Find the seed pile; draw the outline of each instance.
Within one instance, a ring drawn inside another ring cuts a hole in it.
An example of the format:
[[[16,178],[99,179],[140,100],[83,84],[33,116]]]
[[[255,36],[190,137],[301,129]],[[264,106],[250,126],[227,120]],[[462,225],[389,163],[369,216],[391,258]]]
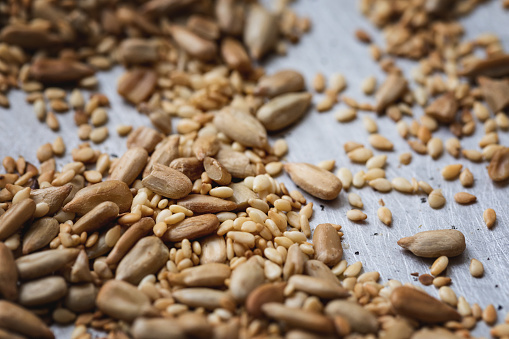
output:
[[[118,93],[149,117],[154,127],[117,126],[118,135],[127,136],[128,151],[116,160],[85,143],[70,151],[74,161],[57,170],[55,158],[67,152],[61,136],[37,149],[40,166],[8,156],[2,159],[6,174],[0,175],[0,336],[12,338],[53,338],[48,323],[75,324],[72,339],[91,338],[88,327],[107,332],[109,338],[227,338],[262,337],[313,338],[391,338],[468,337],[479,320],[489,324],[494,337],[509,338],[509,319],[497,325],[497,313],[492,304],[483,309],[453,292],[451,278],[444,276],[451,257],[460,256],[466,249],[465,236],[458,230],[425,231],[400,239],[397,244],[419,257],[436,258],[428,274],[419,275],[420,283],[437,287],[440,300],[431,297],[419,287],[393,280],[382,284],[380,271],[362,272],[362,262],[348,263],[343,259],[342,226],[328,223],[312,226],[313,206],[298,189],[290,191],[274,178],[284,170],[300,188],[318,199],[335,200],[344,188],[369,186],[379,192],[426,193],[431,208],[441,208],[447,203],[442,191],[414,178],[385,178],[386,155],[376,155],[365,145],[347,141],[343,148],[352,162],[366,165],[366,170],[354,174],[345,166],[333,174],[335,160],[318,163],[282,163],[288,147],[284,138],[269,144],[268,132],[279,131],[300,120],[313,100],[299,71],[285,70],[269,75],[253,63],[273,51],[284,54],[284,38],[294,43],[311,27],[308,19],[298,17],[282,0],[273,12],[252,1],[151,0],[146,2],[77,2],[37,0],[32,2],[0,4],[0,22],[6,23],[0,34],[0,82],[2,93],[20,84],[39,119],[57,132],[59,124],[56,112],[73,110],[80,140],[100,143],[108,137],[108,97],[96,92],[87,99],[79,88],[93,89],[99,84],[93,73],[122,63],[126,70],[118,81]],[[498,144],[497,130],[509,128],[505,113],[507,83],[496,78],[507,74],[507,58],[495,36],[483,36],[472,42],[461,42],[462,29],[457,21],[442,19],[441,14],[461,15],[475,7],[477,1],[361,1],[361,11],[387,33],[387,56],[372,44],[369,51],[388,75],[379,87],[372,76],[362,83],[362,92],[375,95],[375,104],[364,104],[339,94],[348,86],[342,74],[316,75],[312,87],[326,96],[315,106],[319,112],[330,110],[339,100],[349,107],[336,111],[335,118],[342,123],[356,119],[358,109],[389,115],[414,151],[438,159],[444,151],[475,161],[489,161],[488,174],[495,182],[509,178],[509,149]],[[371,148],[392,152],[398,145],[379,133],[375,118],[363,119]],[[414,91],[389,55],[420,59],[412,78],[419,86]],[[464,188],[473,186],[473,173],[456,163],[442,168],[444,180],[460,180]],[[482,150],[462,150],[459,138],[470,135],[476,127],[476,119],[484,122],[485,135],[479,144]],[[367,219],[361,195],[349,192],[347,219],[360,223]],[[394,215],[381,199],[377,215],[382,224],[390,226]],[[411,114],[414,103],[424,107],[426,115],[408,125],[400,117]],[[443,123],[458,137],[443,142],[432,134]],[[474,279],[484,276],[484,264],[473,258],[468,269]],[[454,197],[459,204],[475,204],[476,196],[460,191]],[[490,230],[496,223],[496,211],[487,208],[482,217]],[[471,53],[476,46],[486,49],[487,60],[475,60]],[[365,31],[356,31],[356,38],[369,45],[372,40]],[[475,79],[480,88],[459,80],[463,76]],[[412,153],[400,155],[401,164],[410,164]],[[7,95],[1,95],[0,105],[9,106]],[[84,44],[77,50],[70,48],[77,39]],[[67,95],[62,83],[76,87]],[[172,116],[180,118],[173,132]],[[432,72],[445,72],[446,80]]]

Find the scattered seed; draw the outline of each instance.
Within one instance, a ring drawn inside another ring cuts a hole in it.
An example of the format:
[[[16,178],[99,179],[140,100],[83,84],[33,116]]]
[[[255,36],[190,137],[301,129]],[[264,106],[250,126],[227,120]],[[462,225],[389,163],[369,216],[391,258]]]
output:
[[[496,213],[493,209],[489,208],[483,212],[483,218],[486,225],[490,230],[496,222]]]
[[[346,215],[349,220],[357,222],[367,219],[367,215],[360,210],[356,209],[352,209],[352,210],[347,211]]]
[[[385,225],[390,226],[392,222],[392,214],[390,210],[386,207],[381,206],[377,211],[378,218],[382,221]]]
[[[474,259],[471,259],[469,268],[470,274],[474,277],[478,278],[483,276],[484,272],[484,268],[482,263],[476,259],[472,258]]]
[[[444,167],[441,171],[442,177],[446,180],[452,180],[456,179],[459,175],[463,166],[460,164],[451,164],[453,165],[448,165]]]
[[[460,204],[470,204],[476,201],[477,200],[476,196],[466,192],[459,192],[454,195],[454,197],[455,201]]]

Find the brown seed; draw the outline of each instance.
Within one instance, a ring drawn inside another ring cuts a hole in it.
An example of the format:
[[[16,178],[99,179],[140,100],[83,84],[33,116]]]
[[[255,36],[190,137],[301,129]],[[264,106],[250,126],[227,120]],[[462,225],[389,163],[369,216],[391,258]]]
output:
[[[58,234],[60,229],[58,221],[54,218],[49,217],[45,217],[37,220],[29,226],[25,233],[23,237],[23,241],[22,254],[28,254],[44,247],[48,245]]]
[[[375,109],[378,113],[382,113],[387,107],[398,100],[403,94],[407,88],[407,82],[400,74],[390,73],[384,82],[377,91],[375,96],[376,100],[376,104]]]
[[[483,310],[482,314],[482,318],[485,323],[491,326],[495,324],[497,320],[497,313],[495,307],[494,308],[493,304],[490,304]]]
[[[347,211],[346,215],[349,220],[357,222],[367,219],[367,215],[361,211],[357,209],[353,209],[348,211]]]
[[[157,83],[157,76],[155,72],[151,70],[140,68],[134,69],[123,74],[118,80],[117,91],[123,98],[136,105],[148,99],[153,92]]]
[[[119,206],[115,203],[107,201],[100,203],[91,210],[84,215],[72,225],[72,231],[76,234],[80,234],[83,232],[91,233],[102,228],[102,227],[107,225],[117,217],[119,213]]]
[[[137,38],[130,38],[122,41],[118,49],[118,55],[121,62],[128,65],[137,64],[142,64],[153,63],[158,61],[159,57],[157,46],[153,41]]]
[[[0,327],[9,331],[12,331],[28,337],[46,339],[51,339],[55,338],[54,335],[42,320],[33,313],[22,307],[8,301],[0,300]]]
[[[228,292],[207,288],[185,288],[183,289],[179,289],[172,293],[172,297],[176,299],[179,302],[190,307],[202,307],[209,310],[214,310],[217,308],[224,308],[231,311],[235,306],[235,302],[232,297]]]
[[[146,149],[148,153],[152,153],[157,145],[163,140],[163,136],[152,128],[144,126],[140,126],[130,134],[127,140],[127,147],[129,148],[142,147]],[[173,140],[173,138],[171,137],[166,140]],[[168,150],[165,147],[164,150]]]
[[[258,109],[256,116],[263,124],[268,131],[276,131],[285,128],[300,119],[309,107],[312,97],[310,93],[285,93],[274,98]]]
[[[182,206],[198,214],[211,213],[217,213],[227,211],[231,211],[237,208],[237,204],[234,202],[211,196],[198,194],[191,194],[186,197],[178,201],[178,205]]]
[[[168,281],[172,284],[190,287],[219,287],[224,286],[225,279],[230,278],[231,270],[228,265],[220,263],[208,263],[186,269],[178,273],[170,273],[168,276]]]
[[[484,272],[484,268],[482,263],[476,259],[472,258],[474,259],[471,259],[469,268],[470,274],[474,277],[478,278],[483,276]]]
[[[153,316],[158,313],[156,309],[152,307],[149,297],[132,285],[124,281],[113,279],[115,280],[108,280],[101,288],[97,296],[96,301],[97,307],[105,314],[115,319],[118,319],[130,322],[141,316]]]
[[[157,163],[153,165],[151,173],[142,180],[143,185],[156,193],[168,198],[175,199],[183,198],[189,194],[193,187],[191,180],[184,174],[172,168]]]
[[[403,315],[419,321],[430,323],[440,323],[452,320],[460,321],[461,316],[452,308],[423,292],[411,287],[403,286],[395,289],[392,293],[390,298],[392,306],[393,306],[397,314]]]
[[[132,247],[135,243],[150,232],[155,224],[154,220],[150,217],[141,218],[141,219],[129,227],[126,232],[124,232],[115,244],[113,248],[106,258],[106,263],[110,265],[117,264],[125,255]]]
[[[246,72],[250,71],[252,67],[250,59],[247,52],[242,44],[237,40],[229,37],[222,40],[221,45],[221,55],[227,65],[232,69],[237,70],[241,72]]]
[[[454,197],[455,201],[460,204],[470,204],[476,201],[476,196],[468,193],[466,192],[459,192],[454,195]]]
[[[119,263],[116,272],[115,278],[119,280],[123,280],[135,285],[139,284],[142,279],[147,275],[157,273],[168,260],[169,251],[166,245],[157,237],[151,236],[140,239],[128,253],[124,257]]]
[[[111,201],[118,205],[120,214],[126,212],[130,209],[133,198],[128,186],[123,182],[115,180],[109,180],[92,185],[82,189],[77,192],[71,201],[66,204],[62,209],[66,212],[71,212],[76,213],[79,215],[83,215],[90,211],[98,205],[106,201]]]
[[[341,244],[341,239],[338,234],[337,230],[330,224],[319,224],[315,229],[313,235],[313,241],[315,252],[315,259],[320,261],[329,266],[333,266],[342,260],[343,250]]]
[[[330,172],[311,164],[303,163],[288,163],[284,165],[285,170],[290,176],[292,180],[306,192],[318,198],[325,200],[334,200],[339,194],[342,187],[341,181],[335,175]]]
[[[50,276],[26,282],[21,284],[20,288],[18,301],[21,305],[29,307],[39,306],[59,300],[67,294],[67,284],[63,277],[59,276]]]
[[[279,31],[278,21],[276,16],[269,12],[262,6],[257,4],[253,4],[249,8],[244,29],[244,33],[243,38],[244,42],[248,48],[249,52],[253,59],[259,60],[273,48],[276,42]]]
[[[271,75],[262,77],[258,83],[255,89],[255,94],[258,95],[273,98],[282,94],[302,91],[305,87],[305,83],[302,74],[294,70],[282,70]],[[309,96],[308,104],[310,100],[310,95],[308,94],[306,95]]]
[[[434,277],[432,275],[428,274],[423,274],[419,276],[419,280],[423,285],[428,286],[432,284],[433,283]]]
[[[175,159],[178,158],[179,154],[178,148],[180,139],[178,135],[174,135],[167,138],[160,143],[158,148],[153,152],[143,172],[143,176],[144,178],[150,174],[153,168],[153,165],[156,163],[167,166]],[[152,144],[151,147],[153,151]]]
[[[267,134],[263,124],[250,114],[249,114],[237,109],[229,108],[228,109],[224,109],[217,113],[214,118],[214,123],[217,128],[231,139],[238,142],[247,147],[267,148]]]
[[[217,47],[215,43],[211,41],[204,39],[198,35],[187,29],[181,26],[175,25],[171,26],[171,35],[179,46],[184,50],[190,55],[196,58],[204,61],[208,61],[214,59],[217,54]]]
[[[421,232],[409,237],[402,238],[398,241],[398,245],[410,251],[417,256],[421,257],[432,258],[440,257],[441,256],[452,257],[460,255],[466,249],[465,239],[464,235],[458,230],[449,230],[438,230]]]
[[[364,334],[373,333],[377,332],[379,326],[376,316],[365,308],[354,302],[345,300],[333,300],[326,305],[325,312],[329,316],[341,316],[346,319],[351,327],[352,331]]]
[[[264,304],[272,302],[281,303],[284,301],[284,296],[283,292],[286,285],[286,283],[268,283],[259,286],[251,292],[246,300],[246,309],[249,314],[253,316],[258,318],[263,316],[262,307]]]
[[[26,221],[30,220],[35,212],[36,206],[35,202],[31,199],[25,199],[12,205],[5,213],[0,216],[0,240],[5,240],[20,229]]]
[[[79,249],[70,248],[64,249],[47,250],[23,256],[15,260],[19,274],[20,280],[29,280],[46,276],[51,273],[62,268],[67,264],[75,260],[79,253]]]
[[[172,161],[169,165],[169,167],[183,173],[185,175],[192,181],[194,181],[199,178],[200,178],[204,170],[203,162],[194,157],[187,158],[178,158]]]
[[[220,148],[220,144],[218,138],[214,135],[207,135],[203,136],[199,136],[195,141],[193,145],[193,152],[198,160],[203,161],[207,157],[212,157],[216,155]]]
[[[187,218],[180,222],[174,225],[170,228],[168,230],[162,238],[165,241],[175,242],[180,241],[184,239],[194,240],[194,239],[203,237],[212,233],[216,231],[219,226],[219,221],[216,215],[212,214],[205,214],[203,215]]]
[[[5,244],[0,242],[0,262],[2,262],[0,269],[0,293],[5,299],[10,300],[16,300],[18,297],[18,290],[17,286],[18,274],[17,268],[14,259],[14,257],[11,251]]]
[[[155,338],[185,338],[186,336],[183,330],[175,319],[165,318],[146,318],[138,317],[134,322],[131,328],[132,335],[136,338],[146,338],[150,337]],[[151,4],[148,2],[144,4]]]
[[[496,151],[493,156],[488,167],[488,173],[490,177],[493,181],[503,181],[509,178],[509,149],[507,147]]]
[[[117,162],[113,171],[110,176],[110,179],[114,180],[118,180],[124,182],[130,186],[139,175],[145,167],[148,159],[148,152],[143,148],[139,147],[135,147],[127,150],[121,158]]]
[[[442,155],[443,151],[443,144],[441,139],[437,137],[433,137],[428,141],[427,146],[427,152],[433,159],[437,159],[438,158]]]
[[[493,209],[489,208],[483,212],[483,216],[484,222],[485,222],[487,227],[490,229],[492,228],[496,221],[496,213]]]
[[[332,321],[328,318],[318,313],[310,312],[300,309],[287,307],[282,304],[271,302],[273,303],[267,303],[262,306],[262,309],[265,315],[276,320],[285,322],[290,326],[304,329],[313,332],[330,334],[334,333],[334,327]]]
[[[52,59],[38,58],[30,67],[29,73],[31,77],[36,80],[46,84],[53,84],[75,82],[94,74],[94,69],[88,65],[69,59]]]

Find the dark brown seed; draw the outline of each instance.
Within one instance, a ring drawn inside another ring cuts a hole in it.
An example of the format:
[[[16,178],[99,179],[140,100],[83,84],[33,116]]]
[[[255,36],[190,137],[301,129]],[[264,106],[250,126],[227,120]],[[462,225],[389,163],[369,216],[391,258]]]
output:
[[[46,84],[55,84],[75,82],[94,74],[94,69],[87,65],[70,59],[49,59],[39,58],[30,67],[29,73],[33,79]]]
[[[198,194],[190,194],[185,198],[178,201],[178,205],[180,205],[192,211],[197,214],[212,213],[217,213],[227,211],[231,211],[237,208],[237,204],[234,202],[211,196]]]
[[[434,279],[434,277],[432,275],[428,274],[423,274],[419,276],[419,280],[423,285],[428,286],[432,284]]]
[[[219,221],[216,215],[212,214],[204,214],[204,215],[187,218],[180,222],[174,225],[164,234],[163,239],[164,241],[175,242],[180,241],[187,238],[187,239],[192,240],[203,237],[212,233],[216,231],[219,226]]]
[[[393,307],[397,314],[417,320],[429,323],[441,323],[453,320],[460,321],[462,316],[455,310],[449,306],[425,293],[411,287],[403,286],[395,289],[392,293],[390,299]]]
[[[236,39],[227,37],[221,43],[221,55],[228,67],[232,69],[237,70],[241,72],[248,72],[251,68],[251,61],[243,45]]]
[[[10,300],[16,300],[18,296],[17,282],[18,278],[18,274],[17,267],[14,260],[14,257],[11,251],[4,243],[0,242],[0,263],[1,261],[0,270],[0,293],[5,299]]]

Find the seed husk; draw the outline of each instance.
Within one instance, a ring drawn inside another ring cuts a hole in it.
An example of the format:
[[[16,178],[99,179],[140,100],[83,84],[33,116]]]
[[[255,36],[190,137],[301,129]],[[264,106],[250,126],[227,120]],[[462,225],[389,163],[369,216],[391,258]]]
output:
[[[265,315],[279,321],[283,321],[292,327],[301,328],[313,332],[330,334],[334,333],[334,327],[332,321],[328,318],[320,314],[299,309],[287,307],[282,304],[271,302],[273,303],[267,303],[262,306],[262,309]]]
[[[124,182],[128,185],[131,185],[145,167],[148,159],[148,152],[144,148],[140,147],[134,147],[136,148],[131,148],[125,152],[123,156],[119,159],[113,171],[110,176],[110,179],[114,180],[118,180]]]
[[[96,299],[96,305],[101,311],[115,319],[118,319],[130,322],[141,316],[153,316],[158,314],[157,310],[151,306],[151,303],[149,297],[132,285],[126,282],[119,280],[113,279],[107,281],[100,289]]]
[[[22,254],[28,254],[44,247],[50,243],[58,234],[60,229],[58,221],[54,218],[49,217],[45,217],[35,221],[32,225],[30,225],[23,238]]]
[[[470,274],[474,277],[478,278],[483,276],[484,272],[484,268],[482,263],[478,260],[474,258],[472,259],[471,259],[469,268]]]
[[[476,201],[477,199],[477,197],[476,196],[466,192],[459,192],[454,195],[454,197],[455,201],[460,204],[470,204]]]
[[[55,338],[54,335],[44,322],[32,312],[29,311],[22,307],[8,301],[0,300],[0,327],[7,330],[24,335],[32,338],[51,339]]]
[[[438,230],[421,232],[409,237],[402,238],[398,241],[398,245],[410,251],[416,256],[428,258],[436,258],[441,256],[452,257],[462,254],[466,247],[464,234],[457,230],[449,230]]]
[[[375,110],[379,113],[381,113],[390,105],[398,100],[404,93],[407,89],[407,82],[400,74],[390,73],[384,82],[377,91],[375,96],[376,102]]]
[[[491,179],[496,182],[505,180],[509,178],[509,148],[498,149],[494,154],[492,158],[488,167],[488,173]]]
[[[0,240],[5,240],[20,229],[26,221],[32,218],[32,217],[35,212],[36,206],[35,202],[31,199],[24,199],[18,203],[11,206],[5,213],[0,216]]]
[[[225,108],[216,114],[213,121],[218,130],[226,135],[233,140],[247,147],[254,147],[263,149],[267,147],[267,133],[263,124],[250,114],[234,108]]]
[[[72,225],[72,231],[76,234],[80,234],[83,232],[91,233],[102,228],[107,225],[117,217],[119,213],[119,209],[118,205],[110,201],[106,201],[101,203],[95,207],[90,211],[84,215],[77,221]]]
[[[313,236],[313,241],[315,252],[315,259],[320,261],[329,266],[333,266],[340,262],[343,254],[343,250],[341,244],[341,239],[338,234],[335,228],[331,224],[325,223],[327,224],[320,224],[315,228]]]
[[[390,299],[396,313],[420,321],[431,323],[441,323],[452,320],[460,321],[461,316],[452,308],[423,292],[411,287],[403,286],[395,289],[392,293]]]
[[[59,276],[51,276],[27,282],[21,284],[19,292],[19,297],[18,301],[21,305],[30,307],[43,305],[59,300],[67,294],[67,285],[64,279]]]
[[[377,214],[381,222],[382,221],[385,225],[389,226],[392,222],[392,212],[386,207],[382,206],[377,210]]]
[[[483,212],[483,218],[486,225],[490,230],[496,222],[496,213],[493,209],[489,208]]]
[[[212,233],[216,231],[219,226],[219,221],[216,215],[212,214],[205,214],[203,215],[187,218],[169,228],[162,238],[165,241],[175,242],[180,241],[184,239],[194,240],[194,239],[203,237]]]
[[[449,124],[453,122],[457,112],[458,108],[458,104],[456,100],[453,92],[448,92],[442,95],[425,108],[425,113],[440,122],[445,124]]]
[[[151,173],[142,180],[142,184],[154,192],[168,198],[175,199],[179,199],[188,195],[192,189],[192,183],[186,175],[174,169],[164,165],[156,163],[153,166]]]
[[[294,70],[283,70],[278,72],[277,72],[272,75],[263,77],[258,83],[255,89],[254,93],[257,95],[273,98],[282,94],[295,92],[299,92],[303,90],[305,86],[304,78],[301,73]],[[309,98],[307,101],[308,105],[311,98],[308,93]]]
[[[376,316],[365,308],[353,302],[345,300],[334,300],[327,304],[324,312],[329,316],[341,316],[346,319],[351,327],[352,331],[364,334],[372,333],[376,333],[379,326]]]
[[[116,272],[115,278],[119,280],[123,280],[135,285],[139,284],[142,279],[147,275],[156,273],[166,262],[168,259],[169,251],[160,238],[153,236],[141,238],[128,253],[124,257],[119,263]]]
[[[311,102],[312,94],[304,92],[305,93],[289,93],[278,95],[258,109],[256,116],[263,124],[268,131],[277,131],[283,129],[292,124],[301,118],[307,110]]]
[[[209,213],[217,213],[227,211],[231,211],[237,208],[237,204],[234,202],[211,196],[198,194],[190,194],[185,198],[178,201],[178,205],[182,206],[198,214]]]
[[[275,46],[279,32],[279,27],[277,23],[277,17],[265,9],[264,7],[257,4],[253,4],[249,8],[246,19],[243,38],[244,42],[248,48],[249,52],[253,59],[259,60]]]
[[[48,250],[27,255],[21,257],[16,259],[16,263],[20,279],[25,280],[33,279],[45,276],[55,271],[60,269],[67,264],[75,260],[79,253],[79,249],[69,248],[67,249],[62,249]]]
[[[9,248],[5,244],[0,242],[0,261],[2,264],[0,267],[0,293],[5,299],[15,301],[18,297],[18,286],[17,288],[18,273],[13,254]]]
[[[123,182],[116,180],[110,180],[92,185],[82,189],[77,192],[71,201],[66,204],[62,209],[66,212],[71,212],[76,213],[79,215],[84,215],[100,204],[106,201],[111,201],[118,205],[120,214],[126,212],[130,209],[133,198],[128,186]]]
[[[291,177],[292,181],[308,193],[318,198],[325,200],[333,200],[338,196],[342,188],[342,184],[338,177],[328,171],[314,165],[305,163],[288,163],[284,165],[285,170]]]

